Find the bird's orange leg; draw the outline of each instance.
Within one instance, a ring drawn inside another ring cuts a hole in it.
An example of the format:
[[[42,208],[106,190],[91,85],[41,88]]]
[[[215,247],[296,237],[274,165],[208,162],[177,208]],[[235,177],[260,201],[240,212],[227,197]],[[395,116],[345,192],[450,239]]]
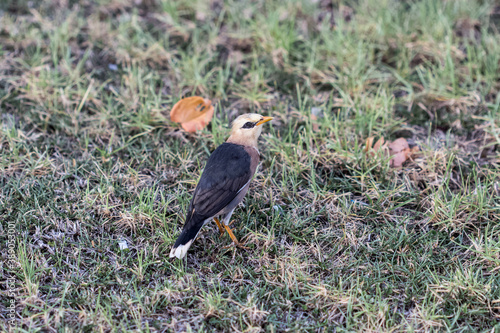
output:
[[[218,218],[214,218],[214,220],[218,227],[220,232],[220,236],[223,236],[225,232],[225,230],[222,226]]]
[[[235,236],[232,231],[229,227],[229,226],[224,224],[224,227],[230,236],[234,244],[239,247],[244,249],[248,249],[248,247],[242,246],[244,245],[240,243]],[[226,246],[225,248],[227,248]]]

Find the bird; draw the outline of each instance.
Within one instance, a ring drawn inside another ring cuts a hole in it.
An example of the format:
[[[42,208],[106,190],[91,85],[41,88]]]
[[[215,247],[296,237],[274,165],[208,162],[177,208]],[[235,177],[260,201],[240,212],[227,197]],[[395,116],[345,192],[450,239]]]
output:
[[[229,226],[229,222],[234,210],[243,199],[249,189],[249,185],[255,173],[260,161],[260,155],[256,145],[262,130],[262,125],[274,118],[251,113],[241,115],[234,120],[229,138],[212,152],[207,162],[191,199],[182,231],[172,248],[170,254],[170,258],[176,257],[180,259],[184,258],[187,252],[203,226],[214,218],[222,237],[226,230],[235,245],[243,247],[237,240]]]

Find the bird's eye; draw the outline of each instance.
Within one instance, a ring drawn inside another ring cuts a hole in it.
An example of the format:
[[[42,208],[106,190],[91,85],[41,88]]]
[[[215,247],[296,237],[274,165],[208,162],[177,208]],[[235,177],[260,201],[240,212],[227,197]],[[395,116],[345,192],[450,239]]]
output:
[[[247,129],[252,128],[255,126],[255,123],[251,122],[246,122],[242,127],[243,129]]]

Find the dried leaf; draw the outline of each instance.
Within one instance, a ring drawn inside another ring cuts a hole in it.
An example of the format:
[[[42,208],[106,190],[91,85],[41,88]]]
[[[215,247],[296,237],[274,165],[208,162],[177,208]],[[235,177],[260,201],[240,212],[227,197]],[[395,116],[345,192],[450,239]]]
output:
[[[393,157],[390,162],[391,167],[401,167],[406,160],[411,156],[411,150],[406,139],[402,138],[399,138],[394,141],[388,144],[388,148],[390,149],[390,153]]]
[[[368,137],[366,140],[365,145],[364,152],[367,153],[372,147],[374,139],[374,137]]]
[[[383,137],[380,137],[378,141],[377,141],[373,147],[374,151],[378,151],[384,144],[385,141]]]
[[[419,148],[416,146],[410,149],[409,145],[406,139],[402,138],[399,138],[392,142],[385,143],[383,136],[373,145],[374,137],[369,137],[366,141],[366,146],[364,149],[364,153],[369,153],[372,157],[376,155],[374,153],[382,149],[386,154],[392,155],[390,162],[390,167],[398,168],[402,166],[404,162],[408,159],[414,154],[419,151]],[[373,149],[373,151],[369,150]]]
[[[313,115],[311,115],[312,124],[312,128],[315,132],[319,131],[320,128],[318,123],[317,122],[317,116]]]
[[[315,131],[316,132],[320,130],[320,125],[318,123],[318,117],[316,115],[312,114],[311,115],[310,117],[313,131]]]
[[[371,157],[374,157],[376,152],[378,152],[380,149],[385,147],[384,143],[385,141],[383,137],[380,137],[378,141],[373,145],[374,137],[368,137],[366,141],[364,151],[365,153],[369,153]]]
[[[209,123],[213,116],[214,112],[214,107],[209,99],[205,99],[199,96],[195,96],[182,99],[175,104],[170,113],[171,121],[180,123],[184,130],[188,132],[194,132],[202,129]]]

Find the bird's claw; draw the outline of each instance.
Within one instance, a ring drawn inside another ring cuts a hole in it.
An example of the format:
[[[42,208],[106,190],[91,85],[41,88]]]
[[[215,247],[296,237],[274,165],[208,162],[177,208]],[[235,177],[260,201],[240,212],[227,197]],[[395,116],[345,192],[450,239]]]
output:
[[[233,241],[231,244],[223,247],[225,249],[231,248],[231,247],[235,246],[241,249],[247,250],[251,248],[247,247],[240,243],[239,242],[237,243]]]

